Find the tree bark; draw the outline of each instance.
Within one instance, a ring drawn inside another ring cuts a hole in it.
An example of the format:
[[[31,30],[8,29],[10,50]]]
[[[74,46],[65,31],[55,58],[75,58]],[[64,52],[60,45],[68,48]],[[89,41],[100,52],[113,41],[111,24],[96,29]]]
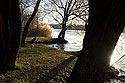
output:
[[[106,0],[100,0],[102,1],[96,0],[89,0],[89,13],[88,26],[86,30],[85,36],[83,42],[83,47],[81,55],[79,56],[77,61],[71,74],[68,80],[68,83],[104,83],[105,77],[106,77],[106,73],[109,67],[110,58],[117,42],[119,37],[123,30],[125,25],[125,11],[124,6],[125,8],[124,1],[125,0],[110,0],[112,1]]]
[[[17,0],[12,0],[14,1],[9,0],[7,1],[3,0],[1,1],[0,2],[0,71],[5,70],[10,70],[15,68],[15,62],[17,53],[19,48],[20,40],[21,27],[19,26],[21,26],[21,22],[19,12],[19,1]]]
[[[41,1],[42,0],[37,0],[36,4],[34,8],[34,10],[31,16],[28,20],[25,26],[24,27],[24,32],[23,30],[22,37],[21,44],[25,44],[25,41],[28,30],[29,26],[37,12],[39,5]]]
[[[65,33],[67,29],[66,24],[68,20],[69,15],[68,14],[64,15],[64,17],[62,23],[62,28],[58,36],[59,39],[65,40]]]
[[[67,30],[66,25],[67,24],[62,24],[62,29],[59,34],[58,37],[59,38],[64,39],[65,37],[65,31]]]

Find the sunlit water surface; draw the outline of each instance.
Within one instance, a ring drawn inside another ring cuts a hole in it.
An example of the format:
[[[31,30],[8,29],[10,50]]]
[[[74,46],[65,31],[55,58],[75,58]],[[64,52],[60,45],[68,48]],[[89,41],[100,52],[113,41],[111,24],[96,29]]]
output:
[[[125,33],[122,33],[121,36],[120,36],[116,46],[113,52],[111,59],[110,65],[112,65],[118,69],[121,69],[125,71]]]
[[[54,44],[55,46],[56,47],[60,49],[62,49],[66,51],[78,51],[82,49],[82,43],[84,35],[85,32],[82,30],[67,30],[66,32],[65,39],[69,41],[68,42],[67,44]],[[60,31],[60,29],[54,29],[52,35],[53,38],[57,38]]]
[[[65,39],[69,41],[68,42],[67,44],[52,44],[48,46],[51,46],[58,49],[62,49],[66,51],[80,51],[82,48],[83,40],[85,33],[84,31],[80,30],[67,30],[66,32]],[[119,39],[114,51],[113,52],[111,59],[110,65],[113,65],[115,68],[124,70],[125,72],[125,33],[122,33]],[[60,31],[60,29],[54,29],[52,35],[53,38],[57,38]],[[111,83],[123,83],[121,82],[116,80],[112,80],[112,81],[109,82]],[[119,73],[124,75],[125,75],[124,73]]]

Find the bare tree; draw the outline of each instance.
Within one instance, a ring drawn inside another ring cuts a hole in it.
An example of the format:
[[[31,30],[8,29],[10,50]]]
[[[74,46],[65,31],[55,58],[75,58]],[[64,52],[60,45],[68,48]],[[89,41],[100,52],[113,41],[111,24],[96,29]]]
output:
[[[65,31],[66,31],[68,27],[67,28],[68,22],[69,21],[75,19],[76,17],[81,19],[85,21],[86,22],[88,14],[88,1],[86,0],[50,0],[46,3],[44,3],[44,7],[43,7],[46,12],[46,13],[51,14],[52,14],[53,19],[59,23],[60,24],[61,24],[62,29],[58,36],[59,40],[60,39],[66,40],[64,39],[65,35]]]
[[[32,14],[26,23],[26,25],[24,27],[23,34],[22,32],[22,37],[21,44],[25,44],[25,40],[28,30],[29,26],[37,12],[39,5],[41,1],[42,0],[37,0],[36,5],[35,4],[34,10]]]
[[[19,3],[20,3],[21,17],[22,28],[23,28],[30,17],[32,13],[37,0],[20,0]],[[42,12],[38,11],[39,17],[42,21],[42,17],[41,19],[42,16],[39,14]],[[33,17],[36,18],[37,18],[37,16]],[[32,23],[33,23],[33,22],[32,21]]]
[[[33,7],[34,6],[34,2],[33,4],[32,0],[20,0],[19,2],[20,8],[21,12],[20,10],[21,14],[21,21],[23,24],[24,19],[28,17],[27,16],[25,16],[29,14],[28,9],[29,8]],[[30,9],[30,11],[31,11],[31,10]]]

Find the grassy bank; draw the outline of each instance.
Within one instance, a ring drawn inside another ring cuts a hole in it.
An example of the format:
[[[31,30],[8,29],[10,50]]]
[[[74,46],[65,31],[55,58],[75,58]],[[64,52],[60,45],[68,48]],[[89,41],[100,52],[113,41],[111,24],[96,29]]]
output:
[[[58,38],[45,37],[38,37],[35,39],[39,42],[37,43],[50,44],[63,43],[68,43],[68,41],[64,39]],[[30,42],[31,41],[33,37],[27,37],[26,40],[28,42]]]
[[[29,44],[27,43],[24,47],[20,47],[18,55],[16,59],[16,65],[18,69],[19,70],[9,71],[0,75],[0,83],[66,83],[67,80],[77,59],[75,55],[75,52],[66,52],[62,50],[56,49],[51,47],[47,47],[41,44]],[[110,75],[113,77],[115,77],[117,74],[117,70],[116,70],[113,68],[112,68],[109,74]],[[51,38],[38,37],[38,40],[41,41],[47,40],[51,40]],[[25,40],[29,41],[33,38],[31,37],[29,37]],[[109,76],[106,77],[110,78]]]
[[[76,57],[72,55],[72,54],[68,52],[64,52],[64,51],[49,47],[47,47],[41,44],[34,44],[36,45],[30,44],[26,44],[26,46],[24,47],[20,47],[20,48],[16,61],[16,66],[20,69],[18,70],[10,71],[1,75],[0,76],[0,83],[66,83],[66,81],[70,74],[76,60]],[[29,39],[30,41],[30,38]]]
[[[35,39],[41,42],[48,41],[50,41],[54,38],[48,37],[38,37]],[[35,38],[33,37],[27,37],[26,40],[28,42],[32,40],[32,38]]]

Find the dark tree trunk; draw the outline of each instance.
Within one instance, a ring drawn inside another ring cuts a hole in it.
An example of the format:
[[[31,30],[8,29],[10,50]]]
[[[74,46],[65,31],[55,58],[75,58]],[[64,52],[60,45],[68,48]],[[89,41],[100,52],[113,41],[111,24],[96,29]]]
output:
[[[79,56],[77,61],[71,74],[69,78],[68,83],[104,83],[104,78],[105,80],[106,73],[109,67],[110,58],[111,56],[118,39],[124,28],[125,24],[125,9],[124,0],[100,0],[102,1],[96,0],[89,0],[89,13],[88,26],[86,30],[85,36],[83,42],[83,49],[81,55]]]
[[[75,2],[72,1],[74,0],[67,1],[69,0],[67,0],[65,4],[64,10],[64,14],[62,22],[62,28],[58,36],[58,40],[59,39],[66,41],[64,38],[65,38],[65,33],[67,29],[66,23],[67,23],[69,16],[71,16],[71,13],[73,9],[76,4],[77,1],[75,0]]]
[[[64,17],[62,23],[62,28],[58,36],[58,39],[64,40],[65,42],[65,33],[67,29],[66,23],[67,23],[69,15],[67,14],[65,15],[64,13]]]
[[[62,29],[58,36],[58,38],[64,39],[65,35],[65,31],[67,30],[66,25],[67,24],[62,24]]]
[[[37,0],[36,4],[34,8],[34,10],[31,16],[28,20],[25,26],[24,25],[24,30],[22,34],[22,37],[21,44],[25,44],[25,41],[27,34],[29,26],[37,12],[39,5],[41,1],[42,0]]]
[[[19,12],[19,1],[17,0],[12,0],[4,1],[6,0],[1,0],[0,3],[0,71],[5,70],[10,70],[15,68],[15,62],[17,53],[19,48],[20,40],[21,27],[19,26],[21,26],[21,22]]]

